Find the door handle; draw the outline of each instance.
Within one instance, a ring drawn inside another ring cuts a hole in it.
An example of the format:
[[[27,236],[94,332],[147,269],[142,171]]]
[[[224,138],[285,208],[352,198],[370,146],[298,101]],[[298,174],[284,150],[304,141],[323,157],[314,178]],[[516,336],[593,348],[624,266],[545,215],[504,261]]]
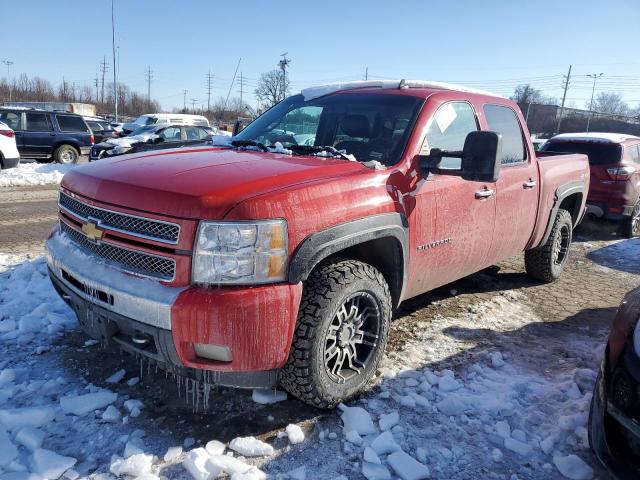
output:
[[[537,184],[537,182],[531,179],[528,180],[523,183],[523,188],[528,189],[534,188]]]
[[[476,192],[475,193],[475,197],[476,199],[480,199],[487,198],[492,196],[496,193],[493,189],[489,189],[485,187],[485,188]]]

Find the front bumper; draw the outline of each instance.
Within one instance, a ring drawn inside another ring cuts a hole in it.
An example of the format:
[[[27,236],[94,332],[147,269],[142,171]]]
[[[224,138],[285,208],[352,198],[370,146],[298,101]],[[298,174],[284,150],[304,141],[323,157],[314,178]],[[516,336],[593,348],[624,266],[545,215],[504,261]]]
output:
[[[287,362],[303,286],[286,284],[241,288],[168,287],[154,281],[122,273],[114,267],[77,250],[64,234],[55,232],[46,243],[49,272],[54,287],[75,312],[82,328],[88,335],[109,345],[116,346],[159,363],[163,368],[215,384],[252,388],[276,386],[277,370]],[[196,345],[220,347],[231,354],[224,360],[204,358],[196,354]]]
[[[640,478],[640,457],[638,453],[638,445],[640,445],[640,423],[621,409],[618,401],[614,399],[615,394],[612,387],[612,376],[607,367],[608,349],[607,351],[594,389],[589,420],[589,437],[591,446],[595,454],[600,461],[608,470],[613,477],[620,479]],[[627,353],[623,364],[634,360]],[[636,388],[640,383],[634,380]],[[635,361],[639,358],[634,353]]]

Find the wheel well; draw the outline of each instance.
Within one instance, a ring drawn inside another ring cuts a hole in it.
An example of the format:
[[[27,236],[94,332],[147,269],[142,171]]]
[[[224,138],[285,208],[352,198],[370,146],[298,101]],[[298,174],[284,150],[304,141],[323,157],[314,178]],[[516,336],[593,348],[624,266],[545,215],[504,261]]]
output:
[[[568,211],[571,215],[574,228],[580,219],[580,209],[582,204],[583,194],[579,192],[570,195],[563,199],[560,204],[559,209],[563,209]]]
[[[69,146],[75,149],[78,153],[80,156],[80,148],[76,145],[67,141],[62,141],[62,142],[55,144],[53,148],[54,151],[63,146]]]
[[[383,237],[354,245],[334,253],[328,257],[325,261],[335,258],[346,258],[360,261],[373,266],[383,275],[389,287],[394,308],[399,305],[404,281],[404,263],[403,252],[401,244],[395,237]]]

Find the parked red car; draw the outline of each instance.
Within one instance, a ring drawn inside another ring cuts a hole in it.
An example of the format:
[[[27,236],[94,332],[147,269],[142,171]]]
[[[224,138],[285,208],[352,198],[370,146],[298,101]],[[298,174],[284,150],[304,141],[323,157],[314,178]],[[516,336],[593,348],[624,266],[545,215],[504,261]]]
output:
[[[589,439],[591,447],[598,458],[609,470],[614,478],[623,479],[640,479],[640,326],[638,322],[640,315],[640,288],[626,294],[613,320],[611,330],[592,397],[589,422]]]
[[[640,137],[622,134],[600,133],[572,133],[556,135],[543,146],[542,151],[583,153],[589,157],[591,180],[587,202],[588,212],[596,216],[623,222],[625,235],[631,237],[640,235]]]
[[[310,89],[287,99],[266,112],[224,146],[136,153],[81,166],[65,174],[60,190],[59,224],[46,243],[49,269],[53,285],[76,312],[82,328],[93,337],[151,359],[167,369],[212,384],[250,388],[282,386],[296,397],[317,407],[330,407],[360,392],[374,376],[387,342],[392,310],[405,300],[480,270],[523,251],[527,273],[545,282],[559,277],[569,254],[573,228],[583,218],[589,180],[587,156],[574,154],[536,157],[520,110],[511,100],[441,84],[402,81],[359,83]]]

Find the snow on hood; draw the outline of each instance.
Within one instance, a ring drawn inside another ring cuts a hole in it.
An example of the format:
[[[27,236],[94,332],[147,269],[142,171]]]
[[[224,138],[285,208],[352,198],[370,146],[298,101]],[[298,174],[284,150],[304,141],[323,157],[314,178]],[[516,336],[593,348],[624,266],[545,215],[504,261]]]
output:
[[[307,101],[339,91],[349,90],[363,88],[398,88],[402,80],[378,80],[376,81],[363,81],[341,82],[311,87],[302,90],[301,93],[306,101]],[[503,98],[502,96],[492,93],[480,90],[449,83],[419,80],[404,80],[402,84],[408,88],[433,88],[479,94]]]
[[[107,139],[104,143],[116,146],[129,147],[137,143],[144,143],[148,141],[159,137],[158,135],[152,132],[145,132],[138,135],[116,138]]]

